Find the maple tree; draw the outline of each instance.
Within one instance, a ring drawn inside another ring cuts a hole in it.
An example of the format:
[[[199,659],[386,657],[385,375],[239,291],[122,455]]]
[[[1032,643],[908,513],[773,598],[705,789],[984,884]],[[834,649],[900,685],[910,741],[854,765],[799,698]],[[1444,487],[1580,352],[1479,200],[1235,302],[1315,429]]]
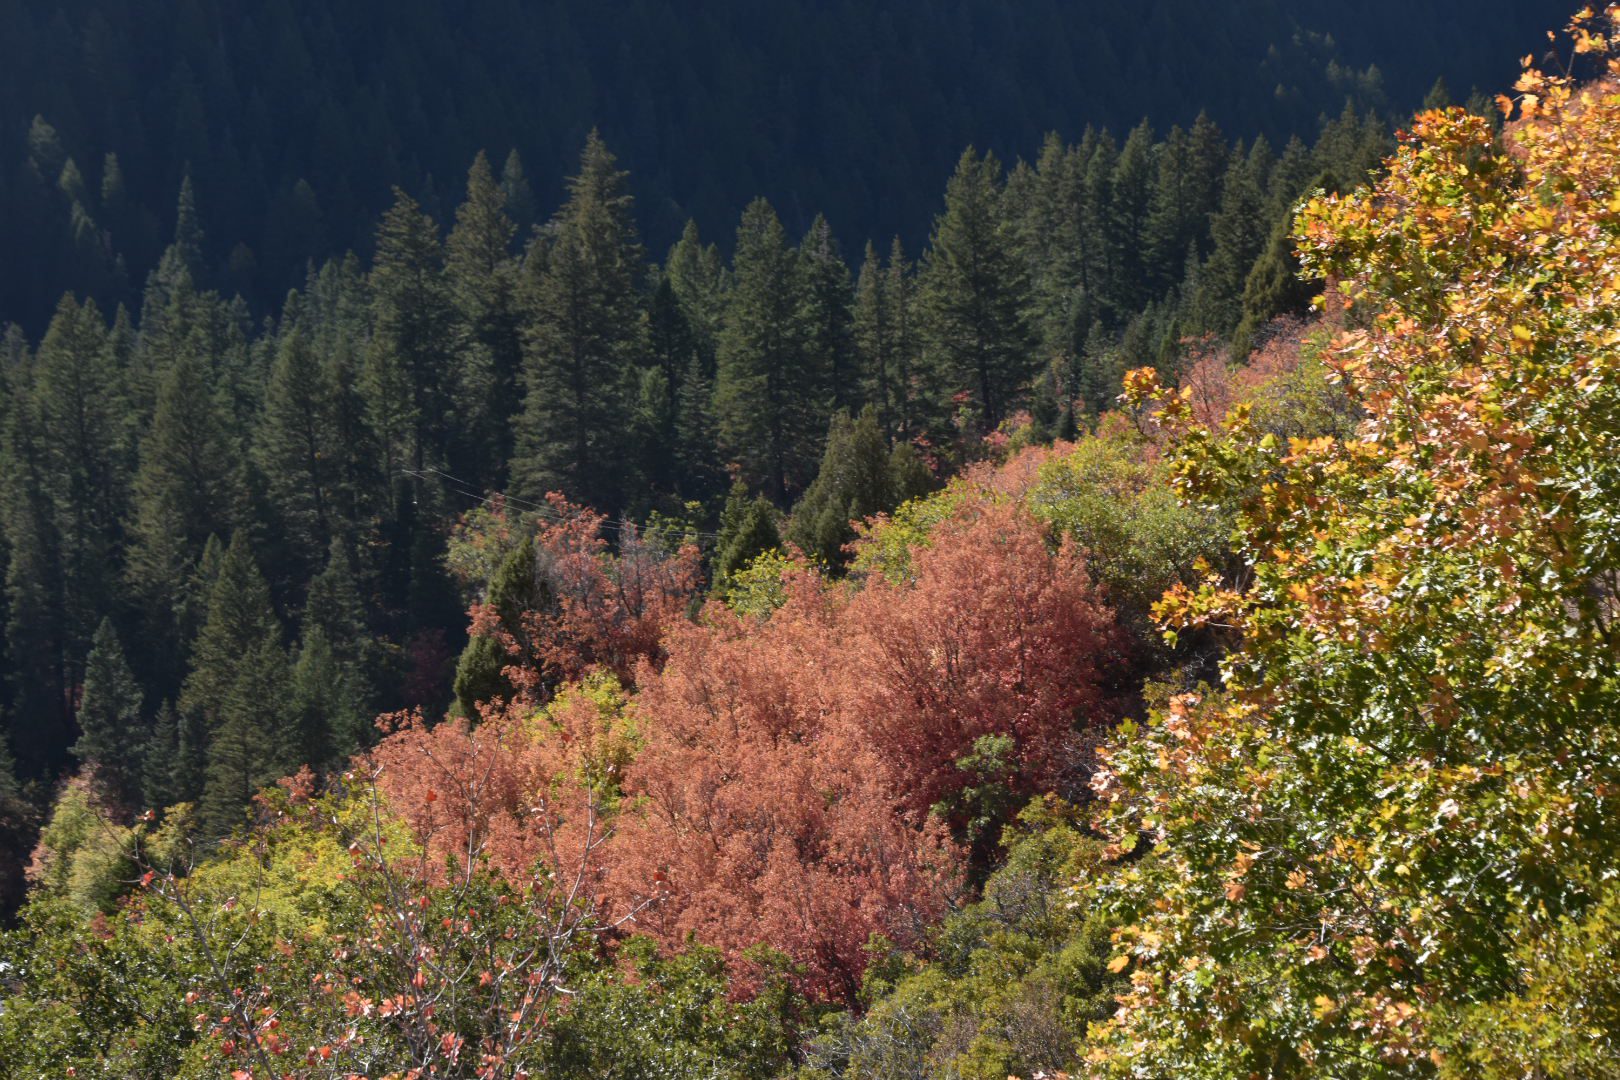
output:
[[[621,818],[611,852],[610,879],[627,891],[657,889],[663,896],[642,915],[642,925],[670,942],[690,933],[740,959],[753,944],[767,943],[806,967],[804,984],[811,992],[853,1001],[868,957],[864,946],[873,934],[914,945],[958,889],[968,843],[981,866],[997,844],[1001,824],[1031,794],[1074,779],[1086,759],[1085,733],[1106,715],[1100,684],[1113,642],[1112,623],[1072,545],[1051,551],[1037,522],[1011,503],[986,499],[937,524],[926,546],[913,548],[905,580],[872,575],[859,587],[831,586],[804,563],[780,563],[781,599],[761,612],[734,612],[712,603],[700,624],[673,627],[665,641],[669,661],[660,672],[643,669],[636,705],[643,745],[626,771],[625,790],[636,807]]]
[[[1615,453],[1620,427],[1616,308],[1620,277],[1620,105],[1611,38],[1620,9],[1581,12],[1570,28],[1575,53],[1608,65],[1595,83],[1527,69],[1511,102],[1520,120],[1497,145],[1488,120],[1455,109],[1420,114],[1381,181],[1363,193],[1312,199],[1295,230],[1304,267],[1332,282],[1325,299],[1352,317],[1325,357],[1361,415],[1353,431],[1287,440],[1264,430],[1241,402],[1218,430],[1198,421],[1190,390],[1165,390],[1150,372],[1135,373],[1127,387],[1135,402],[1154,401],[1174,440],[1173,470],[1189,499],[1231,499],[1250,579],[1176,588],[1159,609],[1171,626],[1230,626],[1243,644],[1226,662],[1224,692],[1178,697],[1146,727],[1128,726],[1097,782],[1119,852],[1146,841],[1155,856],[1126,866],[1100,889],[1124,919],[1113,963],[1132,983],[1090,1052],[1098,1075],[1607,1076],[1617,1055],[1613,801],[1620,784],[1612,628],[1619,579]]]
[[[491,641],[509,660],[501,671],[520,700],[541,701],[557,686],[600,666],[627,682],[633,678],[638,661],[657,656],[663,626],[682,615],[700,583],[701,557],[693,543],[668,543],[662,535],[620,523],[613,545],[605,534],[606,516],[574,505],[555,492],[548,496],[548,513],[540,518],[531,547],[516,544],[504,559],[522,558],[509,573],[527,585],[510,590],[529,605],[499,603],[495,595],[471,607],[471,635]]]

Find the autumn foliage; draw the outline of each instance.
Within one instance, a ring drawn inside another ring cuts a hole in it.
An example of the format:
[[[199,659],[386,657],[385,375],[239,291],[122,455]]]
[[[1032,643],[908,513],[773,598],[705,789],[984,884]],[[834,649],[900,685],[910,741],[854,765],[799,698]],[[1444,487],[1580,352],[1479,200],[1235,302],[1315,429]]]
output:
[[[915,946],[962,889],[975,850],[980,861],[994,847],[1001,822],[1033,793],[1082,783],[1089,745],[1107,716],[1101,684],[1117,644],[1111,620],[1073,543],[1054,544],[1018,503],[982,487],[911,550],[908,574],[835,585],[801,562],[785,564],[780,608],[744,615],[712,601],[696,623],[680,616],[688,579],[681,557],[653,556],[632,543],[609,555],[592,515],[572,514],[541,528],[537,562],[555,604],[523,614],[525,649],[509,634],[518,700],[485,709],[481,723],[404,721],[368,758],[383,790],[432,862],[480,856],[511,875],[542,865],[585,867],[605,913],[640,912],[638,928],[676,946],[692,938],[721,949],[745,974],[751,948],[766,943],[801,967],[803,987],[820,996],[853,1001],[873,936]],[[545,701],[546,682],[560,673],[583,678]]]
[[[656,883],[663,895],[644,923],[671,942],[691,933],[737,957],[756,942],[768,942],[807,966],[812,989],[848,1000],[858,986],[871,934],[912,945],[942,912],[963,877],[965,812],[952,812],[970,786],[991,787],[1009,806],[1071,778],[1083,762],[1083,731],[1100,723],[1099,669],[1107,662],[1111,625],[1074,550],[1052,552],[1034,521],[1010,503],[988,500],[943,526],[913,556],[913,578],[896,584],[877,577],[855,592],[829,588],[807,569],[792,571],[785,604],[764,621],[711,607],[702,624],[677,628],[666,640],[670,661],[660,674],[643,678],[638,702],[646,743],[627,777],[628,792],[644,800],[620,825],[614,874],[627,892]],[[983,739],[1000,737],[1005,749],[978,772],[967,764]]]
[[[471,633],[493,638],[511,660],[506,675],[527,701],[541,700],[556,686],[593,668],[607,669],[628,683],[639,661],[656,658],[663,627],[683,614],[700,581],[700,552],[690,544],[672,546],[628,524],[621,524],[610,546],[605,515],[573,505],[555,492],[548,498],[549,513],[541,518],[534,541],[533,587],[540,602],[506,619],[492,603],[474,604],[471,613]]]
[[[1414,1077],[1606,1076],[1620,1057],[1615,818],[1620,769],[1613,621],[1620,573],[1620,480],[1613,465],[1619,436],[1620,98],[1611,85],[1527,70],[1505,106],[1525,119],[1500,146],[1488,120],[1457,110],[1424,112],[1372,190],[1310,201],[1295,230],[1304,266],[1333,283],[1325,302],[1350,317],[1325,359],[1356,411],[1353,429],[1285,438],[1240,405],[1213,428],[1190,395],[1138,375],[1130,387],[1175,435],[1175,473],[1184,496],[1235,505],[1245,574],[1174,590],[1159,611],[1174,626],[1224,625],[1242,632],[1242,646],[1226,660],[1224,692],[1177,697],[1144,729],[1127,728],[1097,779],[1120,855],[1149,837],[1156,853],[1102,888],[1124,918],[1113,963],[1132,983],[1091,1053],[1098,1075]],[[1579,14],[1570,30],[1576,56],[1594,55],[1613,74],[1618,8]]]

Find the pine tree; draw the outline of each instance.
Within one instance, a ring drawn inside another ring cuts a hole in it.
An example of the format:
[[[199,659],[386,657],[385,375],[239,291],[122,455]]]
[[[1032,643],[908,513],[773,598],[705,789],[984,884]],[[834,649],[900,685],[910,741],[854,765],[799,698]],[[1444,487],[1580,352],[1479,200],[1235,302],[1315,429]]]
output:
[[[205,835],[222,836],[244,821],[252,798],[264,786],[284,775],[297,764],[296,739],[288,714],[290,679],[286,655],[279,642],[279,627],[269,631],[239,656],[231,681],[223,689],[220,718],[209,737],[203,787],[198,806],[198,823]]]
[[[382,446],[386,474],[394,478],[403,468],[420,472],[426,465],[444,461],[453,415],[455,313],[444,274],[444,254],[436,224],[409,195],[395,188],[395,201],[378,226],[376,255],[370,277],[374,325],[361,384],[370,423]]]
[[[141,777],[139,773],[140,752],[148,738],[141,716],[143,693],[127,662],[111,620],[104,618],[95,633],[87,659],[77,720],[81,732],[71,751],[81,763],[92,766],[114,805],[127,805],[139,798]]]
[[[863,401],[862,390],[851,326],[853,297],[849,268],[843,259],[829,224],[823,215],[817,214],[799,248],[799,262],[804,280],[806,335],[806,364],[823,383],[822,393],[832,409],[856,410]]]
[[[184,770],[188,769],[187,756],[182,752],[180,719],[171,702],[165,700],[158,710],[148,739],[141,753],[141,791],[144,804],[151,808],[162,809],[181,801],[185,796],[186,786],[182,783]],[[196,767],[200,774],[201,764],[198,760]]]
[[[456,391],[458,416],[456,472],[478,483],[495,482],[511,453],[510,421],[518,406],[522,357],[520,333],[521,318],[517,296],[518,266],[511,249],[517,229],[507,211],[507,195],[496,182],[486,156],[480,151],[469,170],[466,199],[457,212],[455,225],[448,236],[446,270],[451,297],[461,322],[462,343]]]
[[[1197,327],[1220,336],[1230,334],[1242,317],[1242,290],[1256,259],[1262,254],[1271,227],[1264,219],[1266,182],[1269,178],[1270,152],[1262,138],[1247,155],[1234,154],[1222,191],[1219,208],[1211,219],[1212,254],[1200,269],[1198,292],[1192,299],[1192,318]]]
[[[194,802],[199,798],[204,788],[211,735],[206,719],[199,714],[177,713],[177,752],[170,781],[175,801]]]
[[[629,410],[630,378],[646,352],[646,324],[636,286],[644,258],[633,219],[633,200],[612,154],[593,130],[583,151],[579,173],[569,181],[569,198],[551,224],[552,238],[542,271],[529,279],[530,325],[525,338],[525,404],[517,425],[513,483],[519,492],[532,499],[556,489],[593,506],[615,509],[623,497],[623,456],[617,445]]]
[[[668,280],[680,303],[708,378],[713,379],[720,331],[724,316],[727,277],[723,261],[716,245],[703,243],[695,222],[688,220],[679,239],[666,258],[663,277]]]
[[[725,476],[718,459],[718,426],[713,406],[715,378],[700,353],[694,351],[676,394],[676,443],[680,477],[680,494],[687,499],[707,503],[724,490]]]
[[[531,187],[526,177],[518,151],[514,147],[509,152],[504,162],[500,184],[506,210],[514,225],[518,235],[525,235],[537,222],[539,218],[536,201]]]
[[[306,632],[291,672],[289,720],[293,763],[318,768],[343,759],[360,748],[367,716],[354,671],[339,659],[324,633],[317,627]]]
[[[894,432],[906,438],[914,437],[922,430],[919,384],[921,340],[915,282],[900,239],[897,235],[892,240],[887,260],[885,294],[889,315],[889,353],[892,366],[892,397]]]
[[[756,199],[742,214],[733,261],[733,274],[719,346],[715,402],[722,448],[740,466],[744,479],[782,501],[809,481],[825,420],[819,373],[808,358],[803,279],[797,255],[787,243],[779,218],[764,199]]]
[[[1264,253],[1254,264],[1245,282],[1241,301],[1242,318],[1232,337],[1232,354],[1238,357],[1246,356],[1256,343],[1256,337],[1267,322],[1279,315],[1306,312],[1319,289],[1302,279],[1292,236],[1293,215],[1285,213],[1277,218]],[[1336,189],[1336,181],[1330,174],[1323,174],[1312,187],[1331,191]]]
[[[239,454],[202,362],[188,350],[180,355],[162,376],[154,415],[140,446],[140,464],[133,484],[135,519],[127,573],[146,617],[143,652],[178,659],[183,645],[180,630],[184,600],[183,586],[210,536],[227,536],[248,523],[249,516]]]
[[[486,586],[485,602],[493,609],[505,633],[518,643],[521,651],[528,642],[524,621],[525,614],[546,610],[552,603],[551,593],[539,576],[535,545],[532,537],[526,539],[507,555]],[[499,639],[493,636],[480,634],[471,638],[461,657],[454,680],[454,693],[460,714],[474,721],[480,717],[478,706],[499,697],[509,701],[514,695],[514,689],[503,670],[514,661]]]
[[[181,712],[206,717],[210,731],[217,730],[227,719],[232,693],[250,656],[269,640],[279,648],[281,628],[273,607],[270,591],[254,560],[245,532],[237,531],[226,550],[210,590],[206,620],[192,650],[192,670],[186,680],[180,703]]]
[[[1094,253],[1085,246],[1090,238],[1082,228],[1086,219],[1081,151],[1066,147],[1054,132],[1047,137],[1033,173],[1031,191],[1025,209],[1011,222],[1022,259],[1028,268],[1031,280],[1030,317],[1040,342],[1039,356],[1071,363],[1075,350],[1075,322],[1081,310],[1094,303],[1087,274],[1093,272]],[[1088,134],[1089,146],[1095,146],[1095,136]]]
[[[8,419],[0,435],[6,467],[0,477],[0,523],[12,553],[6,563],[7,627],[17,693],[13,717],[22,728],[39,732],[39,739],[20,729],[17,744],[27,767],[58,763],[67,719],[67,688],[76,684],[97,623],[116,602],[133,452],[128,409],[106,327],[93,303],[63,298],[36,355],[8,379]]]
[[[874,410],[869,406],[853,421],[845,411],[833,415],[818,476],[793,511],[785,538],[822,565],[838,570],[848,562],[843,548],[856,537],[851,523],[895,508],[897,491],[890,469],[890,454]]]
[[[640,458],[638,471],[642,486],[657,492],[674,492],[685,487],[681,474],[684,455],[679,432],[682,384],[698,359],[695,336],[667,275],[660,277],[649,304],[648,367],[640,372],[636,413],[636,442]]]
[[[1112,309],[1117,318],[1124,319],[1138,311],[1152,296],[1148,289],[1147,226],[1151,211],[1156,170],[1153,131],[1145,119],[1128,137],[1115,164],[1110,186],[1111,200],[1107,213],[1109,257],[1114,286],[1111,290]]]
[[[925,362],[946,385],[970,392],[978,424],[986,430],[994,428],[1020,400],[1033,369],[1034,341],[1024,308],[1029,278],[1012,245],[1010,231],[999,215],[999,165],[991,154],[981,158],[970,148],[961,158],[947,188],[945,212],[936,220],[930,245],[923,262],[919,284]]]
[[[254,445],[254,459],[264,474],[268,497],[280,527],[278,538],[286,561],[300,579],[308,576],[313,558],[327,546],[338,525],[340,469],[346,455],[339,431],[337,415],[339,388],[330,384],[328,370],[321,364],[303,330],[295,328],[280,342],[271,371]]]
[[[334,538],[329,545],[324,569],[310,582],[303,613],[302,627],[305,635],[318,629],[338,653],[351,659],[357,658],[360,643],[366,640],[369,633],[363,604],[348,548],[340,538]]]
[[[746,485],[740,480],[733,482],[721,517],[712,576],[715,592],[723,592],[736,572],[747,567],[758,555],[781,548],[782,544],[775,508],[765,498],[751,496]]]
[[[893,431],[895,422],[895,398],[892,315],[887,286],[888,282],[877,247],[868,240],[856,281],[851,328],[852,341],[863,383],[863,395],[876,408],[880,424],[885,431]]]
[[[174,258],[185,271],[192,284],[201,284],[203,280],[204,260],[204,234],[196,206],[194,186],[189,171],[182,179],[177,201],[176,222],[171,249]]]

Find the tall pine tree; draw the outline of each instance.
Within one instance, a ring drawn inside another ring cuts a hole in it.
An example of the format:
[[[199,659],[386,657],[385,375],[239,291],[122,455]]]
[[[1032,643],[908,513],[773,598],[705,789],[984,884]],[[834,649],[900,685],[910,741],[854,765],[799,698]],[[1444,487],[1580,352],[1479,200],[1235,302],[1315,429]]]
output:
[[[936,221],[920,274],[920,300],[926,363],[944,385],[970,394],[975,420],[984,431],[994,428],[1018,403],[1035,369],[1035,341],[1025,309],[1028,281],[1026,267],[1017,256],[1010,229],[999,211],[999,166],[992,154],[981,158],[970,148],[962,157],[947,186],[945,211]]]
[[[715,404],[722,446],[751,486],[763,488],[772,499],[784,501],[810,481],[826,420],[823,377],[809,353],[804,281],[796,252],[788,245],[780,220],[766,200],[756,199],[742,215],[733,261],[733,277],[719,343]]]
[[[633,205],[624,173],[594,130],[582,153],[579,173],[569,181],[569,198],[549,227],[551,235],[540,274],[530,277],[528,287],[531,321],[525,340],[525,408],[518,422],[512,476],[514,487],[529,498],[537,498],[559,489],[573,498],[604,509],[616,509],[624,497],[622,440],[634,372],[646,353],[646,321],[637,288],[644,257],[633,218]]]
[[[71,751],[80,762],[93,767],[110,800],[116,805],[128,806],[140,798],[142,778],[140,771],[141,752],[149,738],[141,717],[143,693],[127,662],[112,621],[104,618],[95,633],[87,660],[77,718],[80,734]]]

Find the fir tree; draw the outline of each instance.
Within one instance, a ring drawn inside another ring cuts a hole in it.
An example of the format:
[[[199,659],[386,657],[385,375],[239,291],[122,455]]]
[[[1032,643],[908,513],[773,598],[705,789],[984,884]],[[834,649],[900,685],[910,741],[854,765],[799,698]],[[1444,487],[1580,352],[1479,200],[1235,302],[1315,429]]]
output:
[[[675,492],[681,488],[681,467],[684,456],[680,438],[681,385],[698,360],[695,335],[667,276],[660,277],[649,304],[648,341],[650,366],[640,372],[636,410],[637,443],[641,460],[639,470],[642,485],[659,492]]]
[[[727,278],[723,261],[716,245],[703,243],[695,222],[688,220],[678,241],[669,252],[664,267],[663,278],[668,280],[681,306],[708,376],[713,377],[721,325],[723,321]]]
[[[749,483],[763,487],[772,498],[783,500],[807,483],[825,421],[821,378],[808,356],[803,280],[797,255],[788,245],[779,219],[766,200],[756,199],[742,215],[733,262],[733,275],[719,347],[715,400],[721,443]]]
[[[894,430],[896,387],[894,382],[893,323],[887,278],[877,247],[868,241],[857,277],[852,312],[851,337],[863,382],[863,395],[876,408],[881,426],[886,431]]]
[[[511,454],[510,421],[518,404],[522,358],[520,334],[521,319],[517,297],[518,268],[511,249],[517,229],[507,211],[507,195],[495,181],[487,157],[480,151],[468,173],[467,197],[457,212],[455,225],[448,236],[446,270],[451,297],[461,322],[463,340],[456,391],[458,416],[456,472],[477,482],[494,481]]]
[[[307,336],[296,327],[280,342],[265,393],[262,418],[254,439],[254,458],[264,475],[268,495],[280,526],[278,539],[285,550],[285,560],[307,577],[309,560],[325,548],[335,531],[341,466],[346,453],[338,429],[338,388],[330,384],[327,369],[320,363]]]
[[[1212,254],[1200,269],[1198,289],[1192,300],[1192,317],[1197,326],[1216,335],[1228,335],[1242,318],[1242,292],[1251,269],[1263,250],[1271,228],[1264,218],[1266,183],[1269,177],[1270,151],[1260,139],[1246,156],[1235,154],[1222,190],[1219,208],[1211,220]]]
[[[207,616],[192,651],[192,671],[187,678],[180,702],[181,712],[206,717],[210,731],[219,729],[228,717],[232,693],[250,656],[269,640],[279,648],[281,628],[271,602],[270,591],[253,558],[245,532],[236,532],[225,552],[209,594]]]
[[[525,338],[525,405],[518,422],[513,481],[518,491],[533,499],[557,489],[591,505],[615,509],[623,497],[623,455],[617,446],[628,411],[631,375],[646,352],[646,323],[636,289],[644,258],[633,220],[633,200],[612,154],[593,130],[583,151],[579,173],[569,181],[569,198],[550,226],[552,237],[543,268],[528,284],[532,321]]]
[[[799,261],[804,281],[807,368],[823,383],[822,393],[831,408],[853,410],[862,402],[862,390],[851,326],[853,295],[849,271],[825,217],[817,214],[799,248]]]
[[[947,188],[945,212],[937,219],[920,275],[920,299],[926,362],[947,385],[963,387],[971,393],[977,421],[985,429],[993,428],[1020,400],[1033,368],[1034,342],[1024,309],[1028,273],[1014,252],[1009,231],[999,214],[999,166],[993,156],[980,157],[970,149],[962,156]]]
[[[851,523],[894,508],[896,501],[896,484],[890,470],[890,454],[873,409],[868,406],[855,421],[842,411],[833,415],[820,470],[794,511],[785,537],[818,563],[837,570],[847,563],[844,547],[856,537]]]
[[[514,147],[504,160],[500,186],[506,210],[518,234],[526,234],[537,222],[539,217],[535,197],[525,174],[519,153]]]
[[[297,735],[287,717],[290,681],[286,655],[279,642],[279,628],[272,628],[240,654],[229,683],[223,686],[219,719],[209,736],[203,787],[198,806],[198,822],[205,835],[221,836],[243,822],[252,798],[261,788],[285,774],[297,764]]]
[[[731,487],[721,518],[712,575],[715,592],[723,592],[736,572],[747,567],[758,555],[781,548],[782,540],[777,524],[777,512],[767,499],[751,496],[745,484],[738,479]]]
[[[127,804],[140,797],[139,754],[146,741],[141,715],[143,693],[127,662],[111,620],[104,618],[95,633],[87,660],[77,718],[80,734],[71,751],[80,762],[93,767],[115,806]]]
[[[453,417],[455,312],[444,275],[444,254],[436,224],[409,195],[395,188],[395,202],[378,226],[376,255],[370,277],[375,325],[362,384],[371,425],[382,445],[386,475],[393,476],[406,467],[420,472],[428,463],[443,461]]]
[[[290,675],[290,703],[288,720],[293,763],[319,768],[344,758],[359,748],[366,715],[355,672],[339,659],[324,633],[317,627],[306,631]]]
[[[171,702],[165,700],[157,711],[149,737],[141,752],[141,793],[146,806],[159,809],[168,807],[182,800],[186,789],[179,774],[186,768],[186,755],[182,752],[180,719]]]
[[[509,553],[487,585],[485,602],[493,609],[506,633],[521,645],[525,638],[523,617],[525,613],[543,610],[550,604],[550,595],[538,577],[535,542],[529,538]],[[502,642],[494,636],[479,634],[470,639],[459,660],[453,686],[456,706],[461,715],[473,720],[480,718],[478,706],[497,698],[511,701],[515,690],[503,671],[513,661]]]
[[[140,448],[140,462],[133,486],[135,519],[127,573],[146,620],[140,653],[156,661],[166,686],[179,679],[174,665],[183,657],[186,597],[184,585],[210,536],[227,536],[248,523],[249,514],[240,456],[201,360],[187,350],[166,370],[158,391],[156,409]]]

